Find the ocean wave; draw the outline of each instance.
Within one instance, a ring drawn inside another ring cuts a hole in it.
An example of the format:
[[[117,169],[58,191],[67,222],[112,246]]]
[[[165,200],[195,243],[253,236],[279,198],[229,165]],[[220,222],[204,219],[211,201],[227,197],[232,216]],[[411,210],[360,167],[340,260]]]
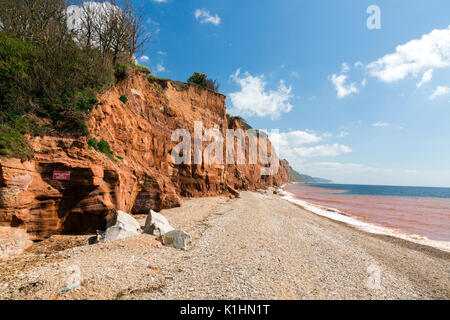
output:
[[[321,216],[345,223],[360,230],[370,233],[390,236],[422,245],[429,246],[443,251],[450,252],[450,242],[444,241],[432,240],[420,235],[409,234],[402,231],[376,225],[361,221],[356,218],[345,213],[337,209],[324,207],[322,206],[307,202],[298,198],[293,194],[284,190],[283,191],[283,186],[278,190],[284,199],[300,206],[306,210]]]

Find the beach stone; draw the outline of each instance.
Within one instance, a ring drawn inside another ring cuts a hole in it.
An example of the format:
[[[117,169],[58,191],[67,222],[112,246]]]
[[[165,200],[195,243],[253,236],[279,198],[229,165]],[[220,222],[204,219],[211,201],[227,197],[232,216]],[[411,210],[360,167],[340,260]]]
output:
[[[140,224],[130,215],[122,211],[118,211],[114,214],[113,218],[108,221],[105,231],[97,231],[97,241],[100,242],[111,241],[123,239],[134,236],[139,234],[140,228]]]
[[[164,245],[167,246],[179,249],[186,250],[188,246],[192,243],[192,238],[189,234],[184,231],[180,230],[173,230],[161,236],[161,240]]]
[[[170,225],[168,221],[163,215],[152,210],[150,210],[150,212],[147,217],[144,228],[143,227],[143,232],[149,234],[156,236],[161,236],[169,232],[174,230],[174,228]]]

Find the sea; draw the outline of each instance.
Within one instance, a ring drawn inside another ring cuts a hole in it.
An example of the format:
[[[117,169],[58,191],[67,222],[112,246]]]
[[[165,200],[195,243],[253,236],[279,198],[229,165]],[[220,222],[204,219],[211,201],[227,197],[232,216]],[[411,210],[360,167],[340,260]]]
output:
[[[450,188],[389,186],[375,185],[329,184],[311,184],[298,183],[282,186],[284,198],[299,205],[312,212],[331,219],[343,222],[368,232],[387,235],[448,251],[450,251]]]

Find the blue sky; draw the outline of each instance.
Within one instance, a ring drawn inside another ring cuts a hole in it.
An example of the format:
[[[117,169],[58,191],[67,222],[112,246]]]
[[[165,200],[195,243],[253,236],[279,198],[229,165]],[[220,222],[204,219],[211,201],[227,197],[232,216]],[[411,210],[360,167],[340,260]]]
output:
[[[220,92],[226,95],[228,108],[231,113],[242,115],[255,128],[281,131],[273,138],[279,143],[280,153],[300,172],[329,179],[341,183],[435,186],[450,186],[450,2],[446,0],[370,0],[311,1],[277,0],[240,1],[230,0],[165,0],[134,0],[135,7],[145,11],[147,30],[153,33],[153,38],[139,58],[140,64],[147,65],[160,77],[184,81],[195,71],[205,73],[221,83]],[[381,10],[381,30],[368,30],[366,22],[370,15],[365,12],[370,5],[378,5]]]

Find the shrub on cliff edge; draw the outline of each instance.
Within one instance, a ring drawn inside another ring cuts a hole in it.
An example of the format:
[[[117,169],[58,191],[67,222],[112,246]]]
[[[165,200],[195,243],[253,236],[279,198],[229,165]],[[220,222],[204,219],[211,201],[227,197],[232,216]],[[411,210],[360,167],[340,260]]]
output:
[[[100,152],[104,154],[110,159],[114,162],[118,160],[116,159],[123,160],[123,158],[115,155],[115,154],[112,150],[108,142],[104,139],[103,138],[99,141],[98,142],[96,138],[90,138],[88,142],[88,147],[89,149],[93,149]]]
[[[118,3],[112,0],[104,0],[112,5],[103,7],[122,8],[100,14],[91,8],[92,2],[85,0],[77,1],[84,22],[74,26],[72,14],[69,8],[70,2],[63,0],[29,0],[25,1],[0,1],[0,125],[19,131],[15,126],[18,118],[31,116],[40,122],[51,125],[54,133],[73,135],[87,135],[86,117],[96,103],[95,93],[112,83],[114,73],[118,77],[126,75],[130,66],[145,72],[143,67],[134,66],[133,57],[149,39],[148,33],[144,32],[143,17],[134,9],[129,1]],[[46,120],[39,121],[38,117]]]
[[[188,83],[195,84],[199,85],[208,89],[218,92],[220,85],[216,80],[209,79],[206,75],[207,74],[202,74],[198,72],[194,72],[194,74],[188,79]]]
[[[126,95],[121,95],[119,99],[119,100],[125,104],[128,102],[128,99]]]
[[[128,77],[128,66],[125,64],[115,64],[113,67],[114,74],[117,80],[122,80]]]
[[[3,156],[16,157],[25,160],[32,159],[33,153],[26,140],[24,136],[19,132],[7,126],[0,126],[0,155]]]

